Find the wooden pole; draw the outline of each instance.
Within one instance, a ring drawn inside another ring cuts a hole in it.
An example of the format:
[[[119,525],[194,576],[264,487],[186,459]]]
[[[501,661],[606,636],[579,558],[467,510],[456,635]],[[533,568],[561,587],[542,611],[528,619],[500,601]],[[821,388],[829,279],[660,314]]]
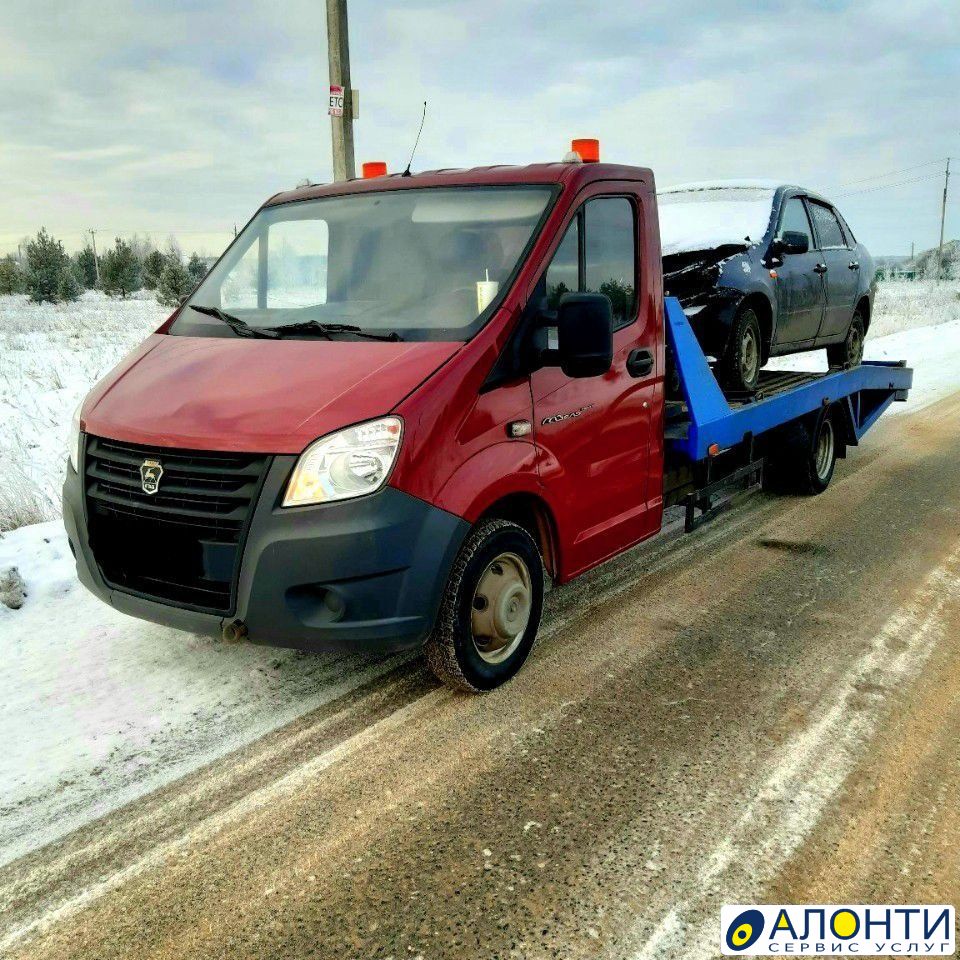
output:
[[[339,181],[355,178],[355,165],[353,127],[354,116],[351,91],[347,4],[347,0],[327,0],[329,84],[342,86],[344,94],[343,116],[331,116],[334,180]]]
[[[947,158],[946,163],[945,179],[942,200],[941,219],[938,252],[938,268],[937,273],[938,279],[943,277],[944,272],[943,255],[943,251],[945,219],[950,171],[950,158]]]

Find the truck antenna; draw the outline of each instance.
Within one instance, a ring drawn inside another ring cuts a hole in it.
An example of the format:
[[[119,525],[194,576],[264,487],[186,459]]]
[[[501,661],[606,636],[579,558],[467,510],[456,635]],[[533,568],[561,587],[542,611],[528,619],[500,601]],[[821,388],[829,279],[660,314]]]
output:
[[[403,177],[407,177],[411,176],[411,166],[414,155],[417,148],[424,124],[427,106],[427,102],[426,99],[423,103],[423,109],[421,121],[412,151],[406,167],[402,175]]]

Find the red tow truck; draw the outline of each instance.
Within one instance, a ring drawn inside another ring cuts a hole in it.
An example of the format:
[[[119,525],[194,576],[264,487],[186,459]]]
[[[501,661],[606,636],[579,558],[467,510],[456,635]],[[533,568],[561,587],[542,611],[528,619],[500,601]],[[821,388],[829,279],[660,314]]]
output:
[[[195,632],[298,648],[386,651],[423,647],[434,671],[448,684],[475,692],[494,689],[521,668],[538,634],[546,578],[560,585],[658,533],[666,505],[683,504],[689,529],[711,514],[724,487],[768,479],[810,494],[826,489],[836,463],[894,399],[905,399],[913,376],[902,364],[870,363],[822,374],[763,374],[756,392],[724,394],[677,301],[663,297],[655,181],[647,168],[600,163],[596,141],[580,141],[563,162],[379,176],[276,194],[263,205],[184,304],[91,392],[76,415],[64,492],[64,518],[81,581],[96,595],[127,614]]]

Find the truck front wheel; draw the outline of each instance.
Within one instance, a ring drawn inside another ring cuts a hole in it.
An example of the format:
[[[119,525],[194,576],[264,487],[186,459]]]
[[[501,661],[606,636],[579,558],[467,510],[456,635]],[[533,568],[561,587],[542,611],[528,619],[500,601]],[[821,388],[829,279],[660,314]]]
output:
[[[509,680],[522,666],[534,644],[542,613],[544,578],[543,563],[536,543],[529,533],[518,525],[501,519],[488,519],[480,522],[468,536],[455,561],[444,593],[435,627],[427,641],[425,650],[427,661],[436,676],[449,686],[470,692],[486,692]]]

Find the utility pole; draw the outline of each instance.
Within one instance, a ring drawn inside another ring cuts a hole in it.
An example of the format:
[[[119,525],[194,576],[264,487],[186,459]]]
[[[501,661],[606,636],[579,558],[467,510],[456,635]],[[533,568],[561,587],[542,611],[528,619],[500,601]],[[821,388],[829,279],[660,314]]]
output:
[[[331,116],[334,180],[339,181],[355,178],[355,168],[353,128],[354,111],[352,99],[349,52],[347,0],[327,0],[329,84],[343,87],[343,116]]]
[[[96,231],[90,228],[89,232],[92,239],[92,249],[94,257],[96,282],[98,289],[101,285],[101,282],[99,264],[96,248],[95,235]]]
[[[950,175],[950,159],[948,156],[946,163],[945,179],[942,200],[941,218],[940,233],[938,251],[938,279],[942,279],[944,271],[943,268],[943,249],[946,207],[947,203],[949,179]]]

